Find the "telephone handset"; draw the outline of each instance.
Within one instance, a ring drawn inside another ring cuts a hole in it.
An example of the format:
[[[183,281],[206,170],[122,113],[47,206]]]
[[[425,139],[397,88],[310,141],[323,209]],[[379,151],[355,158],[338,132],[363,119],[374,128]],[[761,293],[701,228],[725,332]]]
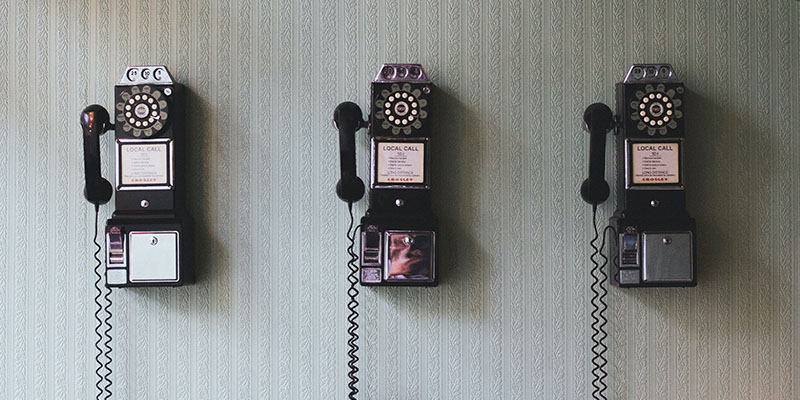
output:
[[[107,203],[113,195],[113,189],[110,182],[103,178],[100,171],[100,150],[99,137],[108,130],[111,129],[109,116],[107,111],[102,106],[96,105],[90,105],[81,112],[80,122],[83,132],[85,184],[84,195],[88,201],[98,206]]]
[[[605,164],[605,153],[606,135],[614,126],[614,120],[613,115],[609,107],[601,103],[594,103],[585,110],[583,117],[585,130],[590,133],[590,146],[589,177],[581,185],[580,192],[583,199],[587,202],[595,206],[603,202],[608,198],[610,191],[608,184],[605,180],[604,176]]]
[[[334,123],[339,132],[340,164],[341,179],[337,182],[336,189],[337,196],[344,201],[350,203],[356,202],[363,197],[365,189],[363,181],[356,174],[355,132],[362,127],[366,125],[366,121],[361,120],[362,112],[360,108],[357,104],[350,102],[344,102],[337,106],[334,112]]]

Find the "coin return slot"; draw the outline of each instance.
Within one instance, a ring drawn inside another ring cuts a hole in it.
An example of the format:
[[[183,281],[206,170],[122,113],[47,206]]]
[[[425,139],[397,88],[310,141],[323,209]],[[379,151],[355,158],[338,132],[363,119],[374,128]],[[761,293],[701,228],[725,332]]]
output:
[[[362,252],[362,265],[381,265],[381,236],[380,232],[364,232],[362,236],[363,249]]]

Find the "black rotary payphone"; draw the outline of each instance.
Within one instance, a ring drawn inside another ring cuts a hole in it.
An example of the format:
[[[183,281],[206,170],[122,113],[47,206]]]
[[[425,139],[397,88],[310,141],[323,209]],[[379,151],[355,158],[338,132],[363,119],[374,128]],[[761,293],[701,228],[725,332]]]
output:
[[[608,198],[609,188],[603,177],[605,144],[605,133],[616,126],[617,192],[617,209],[610,222],[618,234],[615,253],[618,262],[612,263],[612,283],[624,287],[695,286],[697,273],[695,259],[695,220],[688,215],[684,182],[683,155],[685,134],[683,112],[684,87],[670,65],[660,64],[631,65],[622,82],[617,85],[617,116],[612,119],[610,109],[599,103],[588,107],[583,118],[591,135],[590,176],[581,186],[581,194],[586,201],[595,206]]]
[[[183,139],[180,129],[180,86],[175,84],[165,66],[137,66],[128,68],[115,89],[114,123],[110,123],[107,111],[100,105],[90,105],[80,114],[83,131],[87,200],[97,205],[107,202],[112,194],[112,185],[100,176],[99,135],[112,128],[115,133],[115,210],[105,229],[106,249],[106,284],[111,287],[134,286],[176,286],[191,281],[189,219],[185,212],[184,161]]]
[[[348,204],[350,220],[347,236],[350,241],[348,266],[349,270],[348,335],[349,399],[355,399],[358,392],[357,299],[358,294],[357,283],[367,286],[435,286],[438,280],[437,261],[438,222],[432,211],[430,175],[430,143],[432,134],[429,101],[434,87],[419,64],[384,64],[372,83],[370,101],[371,110],[369,120],[363,122],[361,109],[353,102],[343,102],[334,109],[334,123],[339,133],[341,177],[336,186],[337,196]],[[363,197],[365,189],[363,182],[356,174],[355,132],[362,127],[367,127],[370,139],[370,173],[368,210],[355,228],[352,205]],[[361,228],[361,243],[359,253],[354,249],[356,236]]]
[[[360,199],[364,192],[363,182],[355,174],[355,131],[364,126],[368,127],[370,142],[370,158],[369,205],[366,214],[361,220],[360,284],[375,286],[436,286],[438,277],[436,272],[438,223],[431,209],[430,156],[431,129],[429,100],[433,86],[419,64],[384,64],[372,84],[371,93],[371,109],[369,122],[362,121],[361,110],[356,104],[348,102],[340,104],[334,112],[334,121],[340,134],[341,179],[337,185],[337,195],[349,204]]]
[[[686,206],[683,160],[685,126],[683,101],[685,89],[670,64],[636,64],[631,66],[616,89],[616,115],[603,103],[591,104],[584,112],[584,128],[591,134],[589,176],[581,185],[580,194],[593,207],[592,272],[592,302],[593,376],[593,399],[605,399],[606,384],[605,327],[607,262],[611,260],[612,283],[621,287],[650,287],[695,286],[697,282],[695,220],[689,216]],[[603,229],[602,240],[597,227],[597,206],[608,198],[611,190],[604,178],[606,133],[615,130],[616,141],[617,193],[617,208],[607,227]],[[612,234],[610,258],[602,254],[609,230]],[[600,264],[597,255],[606,261]]]
[[[135,66],[127,68],[122,78],[115,88],[114,118],[112,122],[106,109],[99,105],[90,105],[81,112],[80,121],[83,132],[85,183],[84,194],[87,200],[95,206],[96,283],[96,346],[98,400],[111,398],[111,328],[111,287],[178,286],[192,281],[191,221],[185,210],[184,161],[184,140],[181,129],[181,86],[175,83],[165,66]],[[115,168],[114,185],[102,177],[100,171],[100,135],[109,130],[114,130]],[[112,195],[116,193],[115,210],[105,226],[105,274],[102,273],[101,248],[97,240],[99,206],[109,201]],[[102,290],[103,276],[107,288]]]

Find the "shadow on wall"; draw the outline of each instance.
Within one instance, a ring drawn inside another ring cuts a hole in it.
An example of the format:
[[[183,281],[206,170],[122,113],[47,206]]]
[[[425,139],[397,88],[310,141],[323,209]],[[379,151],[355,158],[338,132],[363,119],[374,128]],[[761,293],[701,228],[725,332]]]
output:
[[[230,256],[227,249],[213,236],[213,231],[210,227],[217,211],[212,207],[211,194],[211,180],[213,165],[211,158],[213,151],[213,144],[210,139],[209,131],[212,125],[213,111],[205,98],[199,96],[190,87],[184,86],[184,130],[187,158],[186,162],[187,210],[194,222],[194,260],[195,284],[203,284],[207,281],[216,281],[223,275],[230,275]]]
[[[442,239],[440,257],[440,285],[444,288],[451,286],[472,287],[489,280],[489,269],[483,265],[486,259],[486,253],[475,237],[476,231],[475,226],[466,226],[465,222],[479,220],[480,196],[476,179],[479,176],[476,163],[480,146],[479,130],[482,114],[474,111],[458,97],[453,95],[447,86],[439,86],[433,110],[435,117],[433,131],[432,163],[433,207],[440,220]],[[463,307],[464,312],[479,313],[465,317],[482,319],[488,291],[485,284],[479,299],[471,298],[468,302],[479,307]]]
[[[776,245],[776,232],[768,224],[766,232],[758,232],[758,226],[768,218],[773,195],[780,192],[771,182],[776,173],[776,158],[779,153],[775,136],[769,130],[769,117],[757,115],[756,108],[746,104],[748,98],[756,97],[757,93],[739,93],[732,89],[726,94],[718,95],[688,91],[687,98],[695,111],[692,115],[692,125],[687,127],[687,139],[692,141],[687,147],[688,201],[697,221],[698,231],[698,289],[718,292],[719,296],[731,298],[721,307],[727,307],[732,315],[743,312],[739,308],[747,308],[746,314],[771,315],[774,319],[778,315],[767,311],[779,309],[781,301],[779,290],[764,290],[786,278],[776,276],[776,268],[770,264],[770,247]],[[750,326],[750,330],[758,331],[757,327],[742,323],[732,323],[734,335]],[[749,304],[741,303],[742,289],[752,294]],[[770,332],[777,326],[777,321],[762,321],[766,323]]]
[[[779,307],[779,292],[758,293],[761,287],[780,281],[774,269],[758,256],[769,248],[773,235],[757,235],[755,223],[766,216],[758,215],[761,209],[767,210],[769,205],[758,207],[757,202],[769,201],[769,194],[777,192],[776,188],[770,187],[770,178],[776,173],[775,162],[777,144],[766,126],[759,126],[757,115],[751,115],[748,108],[737,105],[733,96],[720,96],[697,92],[687,89],[686,100],[691,110],[686,128],[686,140],[684,169],[687,191],[687,209],[697,222],[697,252],[698,286],[694,288],[625,289],[622,294],[630,294],[633,299],[666,320],[670,320],[670,305],[675,304],[679,297],[689,294],[711,298],[714,309],[698,309],[695,318],[714,319],[742,312],[749,314]],[[761,297],[762,305],[737,304],[740,290],[746,284],[754,297]],[[756,328],[750,325],[734,323],[731,334],[735,335]],[[667,295],[666,302],[658,302],[652,294],[658,292]],[[772,321],[760,321],[768,323],[771,332],[778,322]],[[693,325],[692,318],[677,319]],[[737,310],[744,305],[749,311]],[[761,158],[758,153],[768,155]]]

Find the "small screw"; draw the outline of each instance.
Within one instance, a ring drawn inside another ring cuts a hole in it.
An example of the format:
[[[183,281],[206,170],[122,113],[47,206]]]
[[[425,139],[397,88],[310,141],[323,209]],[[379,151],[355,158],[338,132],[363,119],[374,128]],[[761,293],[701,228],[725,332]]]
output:
[[[157,237],[153,236],[150,241],[150,244],[154,246],[158,243],[158,241]]]
[[[665,236],[662,241],[663,241],[664,245],[670,245],[672,242],[672,238],[668,236]]]
[[[395,200],[395,203],[397,207],[402,207],[404,204],[404,200],[400,198],[399,198]]]
[[[425,94],[429,94],[430,92],[430,87],[428,86],[424,86],[422,90]]]
[[[144,199],[146,200],[141,200],[140,205],[142,208],[146,208],[149,207],[150,204],[148,200]]]
[[[655,200],[655,199],[651,201],[650,204],[653,208],[657,208],[659,206],[660,202],[659,200]]]
[[[172,93],[172,89],[170,88],[165,88],[164,90],[164,94],[167,96],[171,95]]]

